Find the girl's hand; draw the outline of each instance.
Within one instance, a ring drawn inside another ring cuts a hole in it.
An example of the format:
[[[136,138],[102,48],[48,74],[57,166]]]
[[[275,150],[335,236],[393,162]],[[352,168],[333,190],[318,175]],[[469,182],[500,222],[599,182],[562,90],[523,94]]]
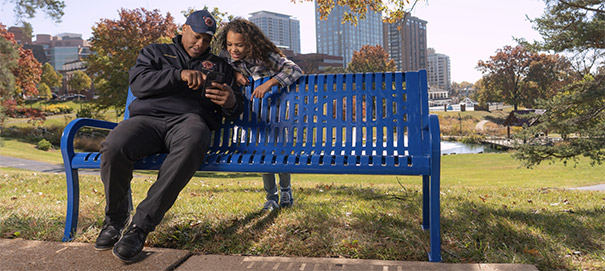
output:
[[[248,78],[244,76],[244,75],[239,72],[235,72],[236,82],[239,86],[245,86],[249,84],[249,82]]]
[[[253,98],[263,98],[267,92],[269,92],[272,87],[278,85],[279,83],[276,79],[272,78],[270,80],[255,88],[251,96],[251,100]]]

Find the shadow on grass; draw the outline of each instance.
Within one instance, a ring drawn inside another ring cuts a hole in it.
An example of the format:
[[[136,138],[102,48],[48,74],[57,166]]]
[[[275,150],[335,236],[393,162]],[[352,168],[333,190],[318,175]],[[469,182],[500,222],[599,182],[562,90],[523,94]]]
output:
[[[192,223],[183,223],[169,228],[158,235],[157,243],[164,247],[182,249],[186,249],[198,252],[211,253],[236,254],[241,254],[248,250],[263,232],[273,223],[281,210],[275,210],[271,212],[265,213],[260,211],[249,213],[242,219],[221,220],[218,224],[212,224],[207,221]]]
[[[197,252],[217,254],[241,254],[289,256],[324,257],[338,256],[356,258],[402,260],[418,260],[425,261],[428,248],[428,234],[421,229],[420,196],[412,191],[404,200],[399,196],[382,194],[374,189],[343,186],[333,186],[321,192],[317,189],[299,189],[295,191],[295,205],[291,209],[274,211],[266,214],[258,211],[248,213],[241,219],[226,215],[227,218],[217,220],[185,221],[165,229],[155,235],[157,239],[152,242],[159,246],[192,250]],[[365,206],[358,210],[356,206],[350,213],[347,206],[352,206],[361,201]],[[212,193],[229,193],[235,189],[221,189]],[[320,199],[326,197],[335,198],[327,202]],[[175,219],[179,215],[172,214],[167,220]]]
[[[539,270],[572,270],[579,269],[578,262],[597,262],[605,256],[605,244],[603,238],[605,215],[605,209],[569,211],[565,212],[548,210],[538,208],[533,212],[507,207],[490,205],[464,200],[455,205],[454,210],[444,210],[446,214],[452,212],[456,215],[442,215],[442,224],[445,256],[443,261],[450,262],[517,262],[535,264]]]

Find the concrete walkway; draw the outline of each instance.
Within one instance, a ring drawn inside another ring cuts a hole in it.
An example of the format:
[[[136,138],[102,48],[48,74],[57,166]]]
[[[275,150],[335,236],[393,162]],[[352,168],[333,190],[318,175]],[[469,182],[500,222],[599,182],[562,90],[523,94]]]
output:
[[[5,270],[128,270],[159,270],[238,271],[281,270],[315,271],[320,270],[383,271],[417,270],[428,271],[539,271],[534,265],[514,264],[458,264],[372,260],[367,260],[332,258],[273,257],[264,257],[212,255],[202,255],[182,250],[144,247],[143,261],[131,264],[125,264],[113,256],[110,251],[96,251],[93,244],[81,243],[68,243],[33,241],[18,239],[0,239],[0,269]]]

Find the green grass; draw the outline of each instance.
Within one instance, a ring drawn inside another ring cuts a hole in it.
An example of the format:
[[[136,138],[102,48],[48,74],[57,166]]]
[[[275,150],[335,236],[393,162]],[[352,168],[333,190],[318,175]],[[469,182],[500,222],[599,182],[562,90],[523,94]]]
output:
[[[335,257],[419,261],[427,261],[428,233],[421,230],[421,177],[347,175],[319,175],[293,174],[295,204],[293,208],[263,214],[258,211],[265,199],[260,175],[248,173],[219,173],[199,172],[182,192],[176,203],[156,230],[147,238],[150,246],[184,249],[205,253],[319,257]],[[442,252],[444,262],[517,263],[535,264],[540,270],[602,270],[605,266],[605,241],[602,237],[605,229],[605,192],[566,190],[561,188],[604,182],[597,172],[605,172],[604,166],[589,167],[586,161],[575,167],[560,164],[542,165],[532,170],[523,168],[506,153],[497,154],[453,155],[443,157],[442,184]],[[59,241],[62,236],[66,203],[65,177],[61,174],[45,174],[0,168],[0,236],[7,238],[18,236],[25,239]],[[76,242],[94,242],[102,224],[104,204],[103,186],[98,176],[80,176],[80,217]],[[134,204],[140,203],[154,179],[153,175],[139,175],[132,182]]]
[[[602,176],[594,172],[605,172],[605,165],[591,166],[588,159],[581,158],[577,165],[570,164],[566,166],[559,162],[552,164],[545,163],[532,169],[523,168],[519,161],[512,158],[511,154],[505,153],[487,153],[479,154],[446,155],[442,157],[442,184],[481,187],[503,186],[510,187],[558,187],[562,188],[586,186],[605,182]],[[34,144],[24,143],[14,139],[4,139],[4,146],[0,148],[0,155],[10,156],[55,164],[62,164],[61,150],[42,151],[37,149]],[[349,177],[344,180],[338,175],[318,175],[313,177],[316,181],[325,183],[342,182],[349,184],[363,184],[367,182],[367,176],[359,176]],[[419,181],[417,177],[402,176],[398,179],[404,184],[415,184]],[[371,179],[381,181],[393,179],[388,176],[370,176]],[[198,176],[215,176],[202,173],[198,173]],[[149,171],[141,171],[140,173],[156,174]]]
[[[420,261],[425,261],[428,248],[428,233],[421,230],[421,207],[420,178],[413,184],[398,185],[396,177],[381,177],[350,175],[294,175],[296,207],[267,214],[258,212],[264,198],[260,174],[217,174],[205,173],[204,177],[194,177],[157,229],[147,238],[150,246],[184,249],[205,253],[357,258]],[[483,187],[443,184],[442,189],[442,237],[444,262],[522,263],[535,264],[541,270],[601,270],[605,261],[605,242],[602,237],[605,227],[605,194],[601,192],[571,191],[554,188],[508,187],[501,185]],[[1,170],[0,175],[0,233],[5,239],[17,236],[27,239],[57,241],[61,239],[65,208],[65,181],[63,175]],[[98,176],[81,176],[80,222],[76,242],[94,242],[102,222],[104,205],[103,188]],[[135,177],[132,184],[135,205],[140,202],[154,179],[150,177]]]
[[[60,150],[59,149],[55,149],[47,151],[44,151],[37,149],[35,144],[28,143],[13,139],[2,138],[3,146],[0,146],[0,155],[7,156],[49,163],[54,164],[62,164],[63,162]]]

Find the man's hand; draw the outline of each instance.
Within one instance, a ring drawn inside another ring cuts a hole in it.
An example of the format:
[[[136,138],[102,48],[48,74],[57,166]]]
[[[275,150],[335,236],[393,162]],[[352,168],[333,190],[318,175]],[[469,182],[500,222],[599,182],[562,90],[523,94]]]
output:
[[[236,71],[235,74],[236,81],[239,86],[245,86],[249,84],[249,81],[247,77],[246,77],[241,73]]]
[[[182,70],[180,76],[181,74],[181,79],[188,84],[188,87],[194,90],[197,90],[204,85],[206,75],[200,71],[192,70]]]
[[[212,86],[206,89],[205,96],[215,103],[225,108],[233,108],[236,103],[236,99],[232,89],[229,85],[215,82],[212,82]]]

